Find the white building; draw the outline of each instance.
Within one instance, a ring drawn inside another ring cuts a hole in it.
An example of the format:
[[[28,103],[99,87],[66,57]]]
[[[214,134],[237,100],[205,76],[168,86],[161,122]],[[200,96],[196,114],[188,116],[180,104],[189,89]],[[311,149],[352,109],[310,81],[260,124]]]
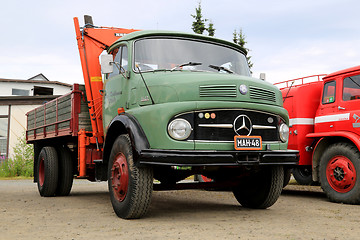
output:
[[[71,91],[72,85],[54,81],[49,81],[42,73],[27,80],[5,79],[0,79],[0,161],[8,157],[11,157],[13,153],[13,149],[16,145],[19,137],[22,137],[25,132],[26,126],[26,118],[25,114],[29,111],[59,96],[67,93]]]

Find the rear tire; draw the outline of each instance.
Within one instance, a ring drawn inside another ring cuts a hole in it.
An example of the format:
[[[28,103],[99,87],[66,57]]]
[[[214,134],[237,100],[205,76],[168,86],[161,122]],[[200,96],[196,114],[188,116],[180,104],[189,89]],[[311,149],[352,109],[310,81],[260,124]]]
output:
[[[312,167],[310,166],[296,166],[298,167],[294,167],[292,172],[295,179],[300,185],[311,185],[314,183],[312,179]]]
[[[337,143],[327,147],[320,160],[320,169],[319,171],[321,186],[330,201],[349,204],[360,204],[360,154],[358,150],[354,145],[346,143]]]
[[[66,147],[61,146],[56,150],[58,150],[59,168],[58,183],[56,191],[56,195],[59,196],[65,196],[69,195],[70,192],[72,187],[73,181],[73,174],[72,161],[71,154],[70,150]]]
[[[128,135],[124,134],[119,136],[115,141],[110,154],[108,168],[108,187],[109,189],[111,202],[114,210],[118,217],[125,219],[133,219],[143,217],[147,212],[150,204],[153,187],[153,170],[147,167],[141,168],[136,166],[133,156],[131,143]]]
[[[233,190],[234,195],[237,200],[243,207],[259,209],[265,209],[271,206],[276,202],[280,195],[282,191],[284,178],[284,170],[282,166],[272,166],[261,169],[258,173],[245,178],[241,184],[235,188]]]
[[[56,150],[54,147],[48,147],[43,147],[39,155],[37,167],[37,171],[38,177],[37,184],[40,195],[44,197],[49,197],[54,196],[56,191],[58,180],[58,158]]]

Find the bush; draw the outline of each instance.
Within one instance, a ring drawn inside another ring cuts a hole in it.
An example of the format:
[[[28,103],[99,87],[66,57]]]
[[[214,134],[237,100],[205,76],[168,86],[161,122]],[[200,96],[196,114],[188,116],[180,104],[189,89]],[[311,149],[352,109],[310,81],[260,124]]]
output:
[[[14,153],[12,157],[5,160],[0,166],[0,177],[14,177],[18,176],[33,177],[33,144],[26,144],[25,136],[23,133],[23,136],[18,138],[18,144],[13,148]]]

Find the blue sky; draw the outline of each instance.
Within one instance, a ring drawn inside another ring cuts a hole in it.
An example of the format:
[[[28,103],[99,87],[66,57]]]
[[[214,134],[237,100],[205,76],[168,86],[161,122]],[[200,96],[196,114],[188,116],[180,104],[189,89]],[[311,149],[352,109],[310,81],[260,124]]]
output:
[[[216,37],[232,41],[233,30],[242,28],[254,65],[253,76],[258,77],[261,72],[265,72],[269,82],[277,82],[314,74],[329,73],[360,64],[360,1],[352,0],[319,0],[315,1],[305,0],[300,1],[284,0],[245,0],[239,1],[221,0],[202,0],[203,15],[214,23]],[[84,14],[92,15],[95,25],[120,27],[125,28],[170,30],[190,32],[193,19],[190,15],[194,13],[199,1],[195,0],[116,1],[112,0],[102,1],[87,0],[39,1],[11,0],[13,1],[2,1],[0,11],[0,78],[27,79],[42,72],[49,80],[71,83],[83,83],[82,74],[73,25],[73,17],[79,17],[82,26]]]

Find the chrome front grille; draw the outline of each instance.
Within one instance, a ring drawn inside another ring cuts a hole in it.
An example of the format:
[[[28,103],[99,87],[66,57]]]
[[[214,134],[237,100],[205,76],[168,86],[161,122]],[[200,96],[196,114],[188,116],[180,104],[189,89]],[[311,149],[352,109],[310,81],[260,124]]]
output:
[[[237,95],[237,90],[236,85],[206,85],[202,86],[199,86],[199,93],[200,97],[236,97]]]
[[[205,109],[176,115],[170,121],[176,118],[181,118],[186,120],[192,125],[193,130],[188,140],[203,142],[234,142],[234,135],[249,136],[261,136],[263,141],[272,142],[279,142],[280,140],[278,128],[280,117],[266,112],[244,109]]]
[[[255,87],[250,86],[249,89],[250,98],[252,99],[259,100],[264,100],[272,102],[276,102],[276,98],[275,93],[276,92],[270,91],[266,89]]]

